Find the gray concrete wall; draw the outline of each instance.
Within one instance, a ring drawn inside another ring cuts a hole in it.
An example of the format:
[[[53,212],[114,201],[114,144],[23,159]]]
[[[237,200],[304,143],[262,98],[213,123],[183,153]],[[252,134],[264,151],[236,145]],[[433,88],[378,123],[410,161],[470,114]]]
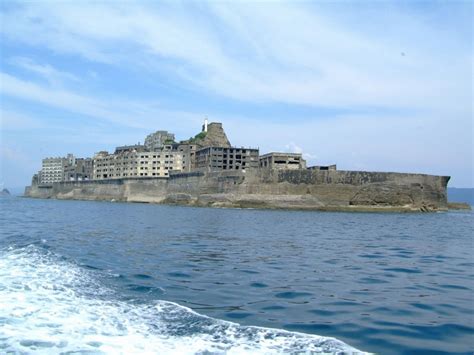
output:
[[[253,207],[295,209],[386,211],[434,211],[447,209],[447,198],[446,187],[450,177],[414,174],[347,171],[273,170],[264,169],[256,170],[219,172],[178,174],[168,179],[121,179],[100,181],[56,183],[50,188],[32,186],[25,191],[25,196],[44,198],[102,200],[111,200],[135,202],[168,203],[220,207]]]

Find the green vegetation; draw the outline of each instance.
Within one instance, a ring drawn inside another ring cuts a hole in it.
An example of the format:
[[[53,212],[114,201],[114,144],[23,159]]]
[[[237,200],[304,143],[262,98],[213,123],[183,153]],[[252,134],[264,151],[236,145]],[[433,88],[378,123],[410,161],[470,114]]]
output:
[[[195,137],[192,137],[189,139],[189,143],[194,143],[199,140],[201,140],[205,138],[207,134],[207,132],[203,132],[205,131],[201,132],[195,135]]]
[[[166,139],[164,143],[165,144],[173,144],[176,142],[172,139]]]

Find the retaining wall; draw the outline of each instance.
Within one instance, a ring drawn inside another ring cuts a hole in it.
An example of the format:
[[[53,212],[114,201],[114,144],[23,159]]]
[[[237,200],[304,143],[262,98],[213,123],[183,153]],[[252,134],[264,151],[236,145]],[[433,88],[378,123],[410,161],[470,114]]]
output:
[[[349,171],[275,170],[262,169],[258,170],[217,172],[205,173],[200,172],[175,174],[169,178],[134,178],[94,181],[54,183],[50,186],[33,186],[26,188],[25,195],[30,197],[68,199],[107,200],[134,202],[166,203],[221,207],[248,207],[300,209],[335,210],[435,211],[447,209],[447,194],[446,190],[449,177],[418,174]]]

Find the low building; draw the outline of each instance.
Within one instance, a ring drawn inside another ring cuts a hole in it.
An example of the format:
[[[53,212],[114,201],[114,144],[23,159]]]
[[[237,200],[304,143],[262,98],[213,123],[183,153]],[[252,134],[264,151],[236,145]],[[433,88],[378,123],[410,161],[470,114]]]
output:
[[[204,171],[238,170],[253,169],[259,167],[258,159],[260,150],[251,148],[223,147],[207,147],[196,151],[195,164],[195,170]]]
[[[40,172],[37,172],[39,173],[33,175],[31,184],[32,186],[39,185],[40,183]]]
[[[323,166],[313,166],[306,168],[309,170],[323,170],[321,171],[328,170],[337,170],[337,168],[336,164],[331,164],[333,165]]]
[[[300,153],[286,153],[273,152],[266,154],[259,157],[259,164],[260,168],[275,169],[284,169],[291,170],[306,169],[306,162]]]

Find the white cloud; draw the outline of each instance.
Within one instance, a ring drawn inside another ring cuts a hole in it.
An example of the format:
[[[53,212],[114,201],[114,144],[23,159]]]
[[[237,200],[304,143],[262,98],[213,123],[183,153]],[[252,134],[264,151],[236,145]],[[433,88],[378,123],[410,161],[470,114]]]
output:
[[[287,151],[291,153],[299,153],[299,154],[303,153],[303,149],[299,146],[293,142],[288,143],[290,144],[285,145],[286,152]]]
[[[8,60],[9,63],[33,73],[37,74],[47,80],[51,85],[56,86],[61,86],[64,81],[73,81],[77,82],[81,80],[75,75],[68,72],[58,70],[52,66],[48,64],[39,64],[29,58],[23,57],[13,57]]]
[[[2,108],[0,114],[0,130],[20,130],[44,127],[38,119],[32,117],[15,111],[9,110]]]
[[[29,169],[34,166],[37,165],[37,161],[34,160],[32,156],[20,148],[13,145],[7,145],[2,142],[0,146],[0,161],[1,165],[7,162],[17,164],[23,168],[21,169]],[[4,169],[0,169],[0,175],[2,170]]]
[[[95,118],[102,121],[121,125],[126,127],[143,128],[148,128],[156,126],[160,127],[172,124],[176,129],[192,122],[197,125],[201,120],[200,115],[191,113],[176,111],[170,111],[159,107],[156,102],[142,102],[126,100],[107,100],[96,97],[78,94],[72,91],[52,87],[22,80],[9,74],[0,72],[0,95],[17,98],[46,105],[73,113],[80,114]],[[6,122],[10,121],[7,115],[5,116]]]
[[[90,60],[127,65],[142,65],[154,70],[162,65],[161,60],[172,59],[165,68],[197,87],[234,98],[252,101],[274,101],[300,104],[330,106],[379,106],[429,108],[469,100],[470,79],[466,74],[470,69],[472,58],[471,52],[442,53],[437,51],[444,47],[431,45],[439,38],[444,38],[436,28],[430,28],[414,19],[394,11],[386,16],[387,26],[395,25],[402,28],[400,38],[388,38],[352,27],[353,23],[346,24],[339,18],[320,9],[302,4],[267,3],[263,4],[241,3],[210,3],[193,8],[179,5],[112,3],[90,3],[86,6],[70,2],[66,3],[25,3],[18,12],[4,14],[4,36],[35,45],[44,46],[63,53],[79,54]],[[410,28],[409,34],[403,27]]]

